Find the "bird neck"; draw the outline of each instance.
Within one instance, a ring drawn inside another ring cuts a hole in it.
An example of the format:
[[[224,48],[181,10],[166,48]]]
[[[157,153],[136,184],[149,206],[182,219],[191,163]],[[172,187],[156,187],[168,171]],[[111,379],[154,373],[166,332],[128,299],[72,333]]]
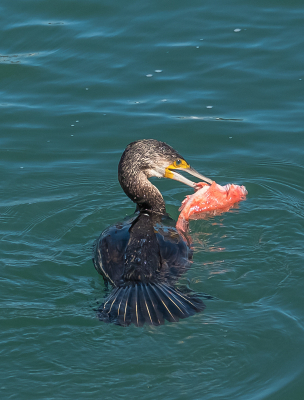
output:
[[[119,181],[122,188],[127,195],[131,200],[137,204],[137,210],[150,210],[153,212],[164,214],[166,213],[165,203],[162,196],[160,192],[148,179],[144,172],[140,171],[133,170],[119,174]]]
[[[161,256],[158,241],[154,230],[153,221],[153,216],[147,213],[140,213],[137,218],[133,221],[131,226],[129,229],[129,239],[125,253],[125,266],[123,280],[126,281],[139,281],[145,283],[153,281],[155,277],[155,273],[161,269]]]

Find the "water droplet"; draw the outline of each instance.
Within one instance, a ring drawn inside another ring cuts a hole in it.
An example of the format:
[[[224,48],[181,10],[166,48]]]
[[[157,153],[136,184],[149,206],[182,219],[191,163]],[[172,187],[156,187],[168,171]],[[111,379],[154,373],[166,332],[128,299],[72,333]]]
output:
[[[196,46],[197,50],[199,47],[200,46]]]
[[[150,74],[147,74],[146,77],[152,77],[154,75]]]
[[[89,90],[89,88],[86,88],[86,90]]]
[[[238,29],[234,29],[234,32],[240,32],[242,30],[240,29],[236,28]]]
[[[23,166],[19,168],[21,169],[25,168],[23,167]]]
[[[155,70],[156,73],[161,73],[163,71],[161,70]]]
[[[74,136],[72,133],[71,136]]]
[[[76,120],[76,123],[79,123],[79,120]]]
[[[206,106],[207,109],[209,109],[213,108],[213,106]]]
[[[165,102],[167,101],[167,99],[163,99],[160,101]]]
[[[203,41],[205,39],[200,39],[200,41]]]
[[[76,126],[72,124],[71,126],[73,127]]]

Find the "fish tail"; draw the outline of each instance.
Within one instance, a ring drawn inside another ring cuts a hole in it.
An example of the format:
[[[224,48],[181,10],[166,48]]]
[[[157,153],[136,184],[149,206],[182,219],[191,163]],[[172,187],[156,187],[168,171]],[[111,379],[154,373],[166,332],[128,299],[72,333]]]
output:
[[[163,325],[166,319],[171,322],[176,322],[180,319],[188,317],[203,310],[205,306],[201,299],[194,295],[184,294],[178,290],[161,283],[156,284],[152,283],[134,283],[117,288],[115,288],[98,311],[98,318],[104,322],[113,323],[123,326],[127,326],[133,323],[135,326],[143,326],[145,323],[151,325]]]

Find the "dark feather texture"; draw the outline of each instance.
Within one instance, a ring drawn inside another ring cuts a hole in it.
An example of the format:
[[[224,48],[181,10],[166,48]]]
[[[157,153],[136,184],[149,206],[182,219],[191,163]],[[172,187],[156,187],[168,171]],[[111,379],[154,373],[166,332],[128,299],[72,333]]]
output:
[[[106,282],[110,282],[114,288],[98,312],[99,318],[106,322],[113,322],[124,326],[134,324],[139,327],[145,323],[156,325],[163,324],[165,320],[172,321],[178,321],[204,309],[204,304],[196,296],[183,294],[173,287],[177,280],[189,268],[192,252],[184,237],[180,236],[175,227],[175,223],[166,213],[164,201],[160,192],[147,178],[154,176],[163,176],[160,172],[177,160],[182,158],[174,149],[165,143],[151,139],[131,143],[124,152],[119,163],[118,172],[119,181],[124,191],[137,206],[137,213],[132,217],[105,230],[96,242],[93,261],[96,269],[104,278]]]
[[[135,283],[115,288],[98,311],[98,315],[99,319],[105,322],[113,322],[119,325],[127,326],[132,323],[137,326],[141,326],[146,323],[152,325],[162,325],[166,319],[171,322],[175,322],[201,311],[205,308],[204,304],[201,299],[194,295],[184,294],[178,290],[161,283],[157,284],[145,283]]]

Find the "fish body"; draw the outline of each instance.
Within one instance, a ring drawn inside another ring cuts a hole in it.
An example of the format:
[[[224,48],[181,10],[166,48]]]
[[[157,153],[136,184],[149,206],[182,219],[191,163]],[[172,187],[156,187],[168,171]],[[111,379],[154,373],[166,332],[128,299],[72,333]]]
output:
[[[188,228],[188,222],[190,218],[199,220],[200,214],[202,218],[203,213],[220,211],[220,212],[228,211],[235,203],[245,199],[248,192],[245,187],[233,184],[228,184],[224,186],[218,185],[215,181],[210,185],[203,182],[199,182],[196,187],[197,191],[192,195],[187,196],[180,207],[179,211],[181,211],[176,226],[179,231],[186,232]]]

